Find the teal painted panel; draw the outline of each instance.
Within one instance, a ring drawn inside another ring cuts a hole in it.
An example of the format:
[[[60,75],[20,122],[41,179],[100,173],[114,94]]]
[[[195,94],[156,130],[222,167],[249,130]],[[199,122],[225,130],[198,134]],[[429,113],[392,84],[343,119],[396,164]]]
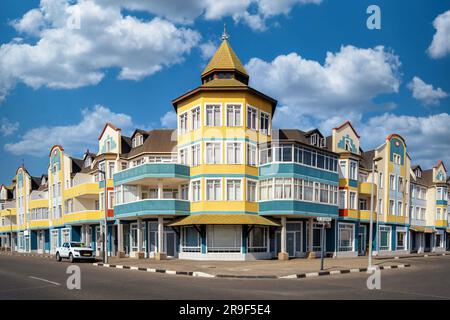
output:
[[[119,185],[131,182],[135,180],[146,178],[156,177],[161,178],[184,178],[188,179],[190,174],[190,168],[184,165],[172,163],[148,163],[143,165],[142,165],[125,170],[114,174],[114,185]]]
[[[358,187],[358,181],[356,180],[349,179],[349,186],[357,188],[355,187]]]
[[[289,200],[288,201],[282,200],[274,200],[272,201],[265,201],[259,203],[260,214],[298,214],[314,216],[326,215],[331,216],[338,217],[338,206],[328,205],[324,204]]]
[[[339,183],[339,177],[338,173],[332,172],[310,167],[295,163],[278,163],[274,164],[271,164],[259,167],[259,171],[260,179],[268,178],[272,177],[281,176],[286,177],[286,175],[292,175],[290,176],[298,175],[306,177],[309,177],[337,184]]]
[[[357,149],[355,144],[353,140],[348,133],[345,137],[344,135],[341,140],[337,144],[340,149],[346,150],[345,144],[346,146],[346,141],[349,142],[350,148],[350,150],[349,151],[356,154],[357,153]]]
[[[114,208],[114,213],[116,217],[131,216],[135,216],[151,214],[188,214],[190,210],[190,203],[187,201],[169,199],[165,200],[160,200],[149,199],[124,204],[116,205]]]
[[[438,205],[445,205],[443,206],[447,205],[448,202],[445,200],[437,200],[436,203]]]
[[[403,143],[400,139],[396,138],[392,138],[391,140],[390,147],[390,161],[393,162],[393,154],[395,153],[401,156],[401,165],[404,165],[405,151],[405,147]]]

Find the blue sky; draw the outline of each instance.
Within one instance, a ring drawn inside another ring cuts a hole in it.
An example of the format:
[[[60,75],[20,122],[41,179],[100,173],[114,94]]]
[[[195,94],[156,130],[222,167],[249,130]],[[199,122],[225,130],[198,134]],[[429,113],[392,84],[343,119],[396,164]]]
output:
[[[295,127],[305,130],[317,126],[328,136],[333,127],[350,119],[362,137],[362,147],[368,149],[380,145],[389,133],[397,132],[405,137],[413,162],[428,167],[442,159],[450,165],[450,1],[438,0],[432,1],[294,0],[276,1],[261,0],[209,1],[189,0],[181,2],[157,0],[153,1],[129,0],[124,8],[118,0],[67,1],[63,0],[22,1],[2,0],[0,7],[0,183],[9,183],[17,168],[23,161],[32,175],[39,175],[47,171],[49,148],[55,144],[62,144],[71,155],[80,157],[87,147],[96,152],[97,138],[105,121],[112,121],[129,134],[136,127],[148,129],[175,125],[171,100],[200,84],[200,74],[217,44],[226,21],[231,44],[250,74],[251,85],[280,101],[274,120],[274,126]],[[381,10],[381,30],[369,30],[366,26],[367,6],[377,4]]]

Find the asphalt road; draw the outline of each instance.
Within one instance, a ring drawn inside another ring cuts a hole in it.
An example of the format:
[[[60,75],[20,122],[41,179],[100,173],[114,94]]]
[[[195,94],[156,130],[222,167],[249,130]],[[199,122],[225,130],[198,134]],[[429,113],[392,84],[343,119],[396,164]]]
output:
[[[450,299],[450,256],[396,260],[402,263],[410,263],[413,267],[404,269],[385,270],[381,271],[381,290],[368,290],[366,286],[367,274],[363,273],[328,276],[306,279],[211,279],[153,273],[138,271],[97,267],[87,263],[75,263],[81,268],[81,290],[69,290],[66,285],[67,277],[66,270],[70,263],[50,260],[34,257],[0,256],[0,300],[17,299],[65,299],[69,300],[86,299],[204,299],[241,300],[250,299],[254,300],[265,299]]]

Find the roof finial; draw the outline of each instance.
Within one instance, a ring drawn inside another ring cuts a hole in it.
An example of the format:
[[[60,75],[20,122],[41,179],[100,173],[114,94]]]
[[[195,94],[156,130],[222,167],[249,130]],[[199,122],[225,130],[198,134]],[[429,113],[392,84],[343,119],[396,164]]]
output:
[[[226,24],[224,21],[224,29],[221,39],[222,37],[223,42],[224,40],[228,40],[229,38],[229,34],[228,36],[226,28]]]

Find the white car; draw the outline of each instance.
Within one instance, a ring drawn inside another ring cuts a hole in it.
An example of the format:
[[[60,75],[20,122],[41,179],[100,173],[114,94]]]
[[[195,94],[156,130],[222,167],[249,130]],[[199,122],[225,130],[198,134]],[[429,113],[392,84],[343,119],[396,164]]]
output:
[[[56,261],[60,261],[64,258],[68,258],[72,264],[75,260],[95,260],[95,253],[93,249],[80,242],[66,242],[60,247],[56,247]]]

